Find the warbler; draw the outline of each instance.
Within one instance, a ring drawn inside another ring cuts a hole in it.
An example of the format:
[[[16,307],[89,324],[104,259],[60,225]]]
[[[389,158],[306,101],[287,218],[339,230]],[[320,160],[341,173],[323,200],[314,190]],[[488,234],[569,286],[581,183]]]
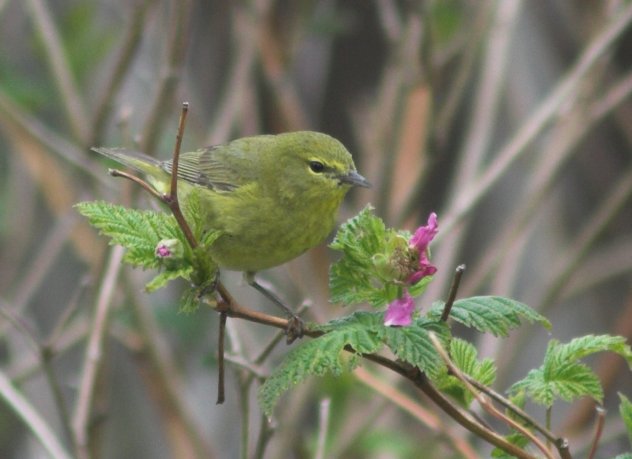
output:
[[[178,165],[178,198],[185,208],[191,190],[198,189],[206,230],[219,231],[220,235],[209,248],[209,255],[220,268],[244,272],[251,276],[256,272],[280,265],[299,256],[307,250],[322,243],[333,229],[337,213],[344,197],[352,186],[369,187],[369,182],[357,172],[352,157],[342,143],[327,134],[308,131],[300,131],[273,135],[261,135],[237,139],[228,143],[181,154]],[[160,161],[142,153],[115,148],[97,148],[93,150],[146,175],[150,183],[161,193],[169,193],[173,160]]]

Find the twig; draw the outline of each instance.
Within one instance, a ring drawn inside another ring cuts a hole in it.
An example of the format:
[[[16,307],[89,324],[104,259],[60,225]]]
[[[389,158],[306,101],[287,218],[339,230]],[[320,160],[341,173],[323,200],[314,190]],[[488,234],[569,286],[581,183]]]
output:
[[[500,394],[489,387],[482,384],[467,374],[462,373],[462,376],[473,386],[479,391],[485,394],[503,406],[517,416],[523,419],[524,422],[538,431],[551,442],[557,444],[566,440],[559,438],[549,430],[540,424],[524,411]]]
[[[595,429],[595,433],[593,438],[593,442],[591,448],[588,459],[593,459],[596,453],[603,430],[605,419],[606,414],[606,410],[601,406],[597,406],[596,410],[597,414],[597,419]]]
[[[60,35],[53,21],[52,15],[48,8],[47,3],[41,0],[29,0],[25,3],[29,8],[36,30],[39,35],[46,59],[52,71],[54,79],[61,96],[61,102],[75,138],[78,142],[87,146],[89,128],[87,112],[80,97],[80,93],[65,52]]]
[[[479,457],[478,453],[474,450],[472,445],[463,438],[455,434],[450,427],[446,426],[440,417],[400,390],[392,384],[379,379],[362,366],[354,369],[354,374],[360,382],[364,384],[371,389],[412,416],[420,422],[437,433],[441,433],[444,438],[444,443],[460,453],[463,458],[471,459],[475,459]]]
[[[84,367],[78,393],[76,407],[72,422],[74,437],[77,448],[77,456],[81,459],[89,459],[88,440],[88,432],[97,373],[100,367],[103,350],[103,343],[107,328],[108,319],[112,296],[115,290],[115,284],[121,265],[124,249],[120,246],[114,246],[111,251],[102,284],[98,294],[92,331],[89,337],[84,358]]]
[[[217,399],[216,404],[223,404],[225,400],[225,363],[224,365],[225,357],[225,335],[227,316],[225,312],[220,312],[220,320],[218,326],[219,331],[218,336],[218,349],[217,353],[218,376]]]
[[[185,60],[186,50],[190,30],[189,19],[192,4],[191,0],[170,1],[171,12],[168,16],[169,26],[167,34],[167,48],[165,62],[162,69],[158,88],[154,99],[148,111],[149,115],[142,130],[141,151],[150,152],[154,150],[167,112],[167,108],[170,103]]]
[[[542,298],[538,303],[542,305],[542,312],[555,303],[571,276],[580,265],[592,245],[607,227],[607,226],[629,200],[632,193],[632,169],[620,178],[614,189],[591,217],[589,221],[571,244],[567,250],[567,255],[562,258],[557,267],[552,270],[556,275]]]
[[[162,200],[168,205],[175,218],[183,232],[191,248],[195,249],[199,245],[181,210],[178,199],[178,174],[180,151],[189,106],[188,102],[183,102],[181,112],[173,155],[171,177],[170,194],[162,196]]]
[[[216,105],[216,109],[206,137],[206,144],[213,145],[226,141],[230,134],[231,130],[244,113],[245,95],[252,84],[252,69],[257,60],[259,41],[261,33],[261,29],[265,27],[265,19],[270,8],[271,0],[265,0],[264,2],[258,1],[250,4],[240,3],[233,16],[235,33],[233,36],[237,43],[235,47],[236,53],[231,53],[231,61],[228,69],[225,73],[226,77],[223,90],[220,91],[220,99]]]
[[[112,177],[119,177],[127,179],[135,183],[140,186],[146,191],[156,198],[164,202],[163,195],[156,191],[152,186],[142,179],[132,174],[116,169],[109,169],[108,172]]]
[[[21,132],[24,136],[52,152],[65,161],[74,166],[101,185],[107,187],[113,186],[100,172],[98,167],[94,167],[96,162],[85,156],[85,152],[75,144],[63,137],[58,133],[52,130],[38,119],[30,115],[23,110],[0,87],[0,118],[4,127]]]
[[[518,431],[525,436],[541,450],[547,458],[554,459],[550,450],[531,432],[526,428],[501,412],[494,407],[487,397],[474,388],[464,376],[460,369],[452,362],[449,356],[434,333],[430,331],[429,336],[433,345],[450,370],[451,374],[460,380],[483,408],[486,411],[493,416],[507,424],[512,428]]]
[[[42,343],[32,330],[15,314],[16,308],[0,307],[0,315],[13,325],[13,327],[26,337],[38,359],[48,382],[62,426],[65,435],[68,442],[72,445],[73,437],[68,412],[59,382],[52,367],[51,362],[54,355],[49,347]]]
[[[539,106],[513,137],[500,150],[496,158],[475,183],[462,189],[458,199],[451,204],[442,223],[443,231],[437,235],[436,241],[441,239],[442,235],[451,234],[452,229],[474,210],[475,206],[505,172],[512,165],[558,113],[564,105],[569,103],[569,97],[582,81],[586,74],[610,48],[626,29],[632,19],[632,5],[626,5],[613,21],[599,33],[595,37],[585,50],[575,65]]]
[[[161,338],[154,315],[146,303],[146,296],[142,295],[137,282],[124,282],[128,293],[134,299],[129,303],[136,327],[131,339],[127,338],[123,341],[131,348],[140,365],[141,375],[146,382],[150,394],[161,413],[161,418],[170,443],[171,451],[171,457],[180,457],[185,458],[196,457],[212,459],[218,456],[208,442],[183,398],[182,382],[178,369],[173,360],[168,348],[161,346]]]
[[[112,110],[114,100],[131,65],[134,56],[140,45],[146,16],[150,6],[155,3],[155,0],[143,0],[137,2],[131,14],[132,18],[124,33],[120,50],[112,71],[108,78],[104,89],[98,100],[92,125],[92,130],[90,144],[92,145],[99,144],[105,127],[105,124]]]
[[[71,459],[71,455],[67,452],[53,431],[40,415],[24,396],[15,388],[4,372],[0,371],[0,396],[24,422],[39,441],[50,456],[55,459]]]
[[[318,432],[316,443],[316,450],[314,454],[314,459],[325,459],[327,434],[329,429],[329,425],[331,410],[331,398],[326,398],[320,402]]]
[[[450,288],[448,299],[444,307],[440,320],[444,322],[448,320],[450,312],[457,294],[460,282],[466,267],[463,263],[456,268],[455,273],[452,284]]]

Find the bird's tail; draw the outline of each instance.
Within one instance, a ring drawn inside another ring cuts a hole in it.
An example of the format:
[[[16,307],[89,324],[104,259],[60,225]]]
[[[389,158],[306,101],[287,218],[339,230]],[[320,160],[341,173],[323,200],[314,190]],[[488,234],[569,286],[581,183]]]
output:
[[[152,177],[157,178],[168,173],[163,169],[160,161],[144,153],[121,148],[92,147],[91,150],[103,155],[133,169],[146,174]]]

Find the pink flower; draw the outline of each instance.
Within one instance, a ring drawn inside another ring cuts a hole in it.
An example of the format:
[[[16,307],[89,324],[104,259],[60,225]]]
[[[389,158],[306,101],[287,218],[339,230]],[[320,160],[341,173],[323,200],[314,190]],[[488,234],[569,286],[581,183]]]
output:
[[[419,257],[419,264],[418,268],[408,279],[408,284],[414,284],[424,277],[430,276],[436,273],[437,269],[434,265],[431,264],[428,258],[428,248],[429,244],[434,238],[438,232],[437,214],[433,212],[429,216],[427,225],[419,227],[409,241],[411,249],[417,250]]]
[[[412,315],[415,309],[415,303],[409,293],[405,289],[403,296],[393,301],[389,304],[384,317],[384,326],[409,326],[412,322]]]
[[[437,215],[433,212],[429,216],[427,225],[419,227],[411,238],[409,242],[412,248],[414,247],[421,252],[426,250],[429,244],[438,232],[438,228]]]

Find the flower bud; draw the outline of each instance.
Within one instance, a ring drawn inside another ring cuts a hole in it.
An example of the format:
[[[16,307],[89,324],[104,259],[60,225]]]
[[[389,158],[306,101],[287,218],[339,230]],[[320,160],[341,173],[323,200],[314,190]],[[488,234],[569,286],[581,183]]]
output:
[[[171,265],[172,265],[178,262],[182,259],[184,254],[184,250],[181,241],[177,239],[163,239],[157,244],[154,252],[156,257],[162,261]]]

